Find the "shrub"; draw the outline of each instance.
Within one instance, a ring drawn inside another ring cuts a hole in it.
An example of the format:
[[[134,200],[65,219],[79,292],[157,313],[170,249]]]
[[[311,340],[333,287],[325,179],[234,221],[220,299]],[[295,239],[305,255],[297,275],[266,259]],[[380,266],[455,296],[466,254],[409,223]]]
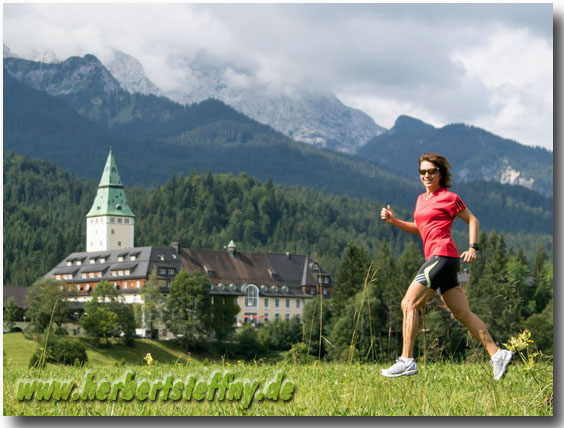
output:
[[[236,336],[236,348],[235,352],[240,356],[246,359],[250,359],[258,357],[263,353],[263,348],[258,339],[258,335],[256,330],[254,326],[249,323],[241,328],[238,332]]]
[[[308,347],[305,343],[301,342],[299,343],[295,343],[290,349],[290,350],[285,353],[285,358],[283,359],[287,362],[290,362],[294,364],[303,364],[308,363],[309,359],[311,358],[308,351]]]
[[[74,339],[62,339],[50,341],[47,345],[47,349],[45,353],[45,360],[43,361],[44,348],[40,346],[30,359],[28,366],[31,367],[43,366],[46,362],[70,365],[76,365],[77,363],[81,365],[88,361],[88,359],[85,346],[78,340]]]

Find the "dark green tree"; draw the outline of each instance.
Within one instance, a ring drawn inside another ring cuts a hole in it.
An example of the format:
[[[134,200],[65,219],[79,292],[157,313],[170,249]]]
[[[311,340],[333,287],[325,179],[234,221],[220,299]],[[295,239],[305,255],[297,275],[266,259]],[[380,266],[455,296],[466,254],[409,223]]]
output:
[[[15,327],[15,322],[22,318],[22,311],[17,305],[14,297],[9,297],[6,302],[4,309],[3,320],[5,329],[10,331]]]
[[[52,318],[54,324],[53,327],[59,326],[70,318],[69,307],[69,303],[66,298],[68,293],[64,283],[52,279],[40,278],[33,285],[27,293],[25,298],[26,306],[26,316],[35,332],[42,332],[48,327]]]
[[[215,334],[215,338],[220,342],[221,342],[230,336],[234,331],[234,317],[238,314],[240,309],[236,301],[236,297],[226,296],[213,296],[213,303],[211,306],[212,315],[211,326]]]
[[[471,309],[483,320],[494,340],[499,343],[518,333],[522,318],[521,314],[522,300],[520,296],[517,281],[509,275],[506,266],[506,257],[503,239],[498,238],[496,234],[492,231],[485,246],[486,253],[479,255],[478,259],[488,258],[484,261],[484,272],[478,275],[472,275],[476,268],[472,265],[468,293],[468,298]]]
[[[110,337],[119,335],[120,317],[118,294],[114,286],[107,281],[100,281],[94,288],[92,292],[91,299],[84,304],[84,313],[80,319],[80,323],[87,333],[98,340],[103,339],[108,346]]]
[[[157,274],[156,270],[153,270],[144,286],[140,290],[140,294],[143,300],[142,309],[143,328],[150,331],[151,337],[153,336],[155,325],[160,322],[162,318],[161,316],[164,304],[164,297],[160,289],[158,282]]]
[[[541,245],[538,249],[532,265],[533,294],[532,299],[535,305],[535,310],[531,313],[538,313],[542,311],[553,296],[553,287],[552,274],[553,266],[544,247]]]
[[[185,349],[187,349],[209,338],[211,331],[211,315],[209,310],[211,303],[209,279],[199,271],[189,273],[182,269],[171,283],[164,314],[167,327],[180,338],[180,342]]]
[[[327,351],[327,339],[329,328],[329,321],[331,318],[331,313],[330,306],[326,300],[320,295],[318,295],[305,305],[303,312],[303,324],[304,342],[308,347],[309,353],[319,358],[324,357]]]
[[[366,279],[368,268],[370,262],[367,250],[363,247],[354,243],[350,243],[344,250],[336,276],[335,285],[332,295],[331,302],[331,312],[333,316],[337,318],[341,316],[347,303],[348,299],[361,290]]]

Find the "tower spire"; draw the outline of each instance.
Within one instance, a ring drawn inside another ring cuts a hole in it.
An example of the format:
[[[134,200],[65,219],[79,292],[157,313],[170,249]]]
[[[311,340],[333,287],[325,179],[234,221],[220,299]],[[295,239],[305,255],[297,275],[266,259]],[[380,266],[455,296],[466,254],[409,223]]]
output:
[[[98,190],[92,206],[86,216],[87,226],[87,251],[107,250],[111,249],[133,247],[133,227],[134,215],[127,202],[115,159],[111,148],[98,186]]]

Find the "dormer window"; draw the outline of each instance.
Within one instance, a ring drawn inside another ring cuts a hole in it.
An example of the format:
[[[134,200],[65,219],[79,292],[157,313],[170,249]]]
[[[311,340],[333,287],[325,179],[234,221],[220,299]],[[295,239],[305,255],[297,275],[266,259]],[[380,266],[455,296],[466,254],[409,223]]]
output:
[[[319,265],[316,263],[312,263],[311,266],[312,271],[316,272],[319,271]]]
[[[71,262],[70,260],[66,262],[66,266],[72,266],[72,260]]]
[[[106,258],[105,257],[101,257],[99,260],[99,263],[104,263],[106,262]]]
[[[130,260],[133,261],[137,260],[136,259],[136,257],[137,256],[134,255],[130,256]]]
[[[110,219],[110,223],[115,223],[115,218],[111,217]]]

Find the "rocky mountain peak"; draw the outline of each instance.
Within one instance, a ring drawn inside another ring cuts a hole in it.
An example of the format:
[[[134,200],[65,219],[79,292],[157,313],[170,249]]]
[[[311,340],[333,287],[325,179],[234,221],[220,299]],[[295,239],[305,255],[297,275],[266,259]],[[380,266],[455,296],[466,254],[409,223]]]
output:
[[[105,93],[113,93],[122,91],[120,84],[94,55],[86,55],[83,57],[73,56],[61,63],[50,64],[15,58],[4,58],[4,70],[23,83],[36,89],[42,90],[51,95],[65,95],[96,89],[101,90]]]
[[[121,51],[115,51],[111,59],[106,62],[106,66],[111,73],[120,83],[123,88],[130,93],[152,94],[160,96],[164,95],[162,91],[151,81],[147,77],[144,69],[142,65],[136,58]]]

